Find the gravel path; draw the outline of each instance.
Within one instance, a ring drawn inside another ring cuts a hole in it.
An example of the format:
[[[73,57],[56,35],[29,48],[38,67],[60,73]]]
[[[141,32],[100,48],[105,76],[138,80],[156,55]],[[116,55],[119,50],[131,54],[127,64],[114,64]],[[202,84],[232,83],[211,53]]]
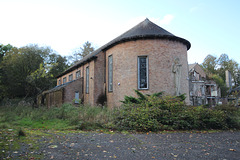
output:
[[[225,131],[224,132],[210,133],[165,133],[133,134],[121,134],[117,133],[113,134],[97,133],[90,132],[82,133],[72,133],[68,134],[60,133],[50,133],[51,137],[42,137],[38,139],[39,149],[34,151],[30,150],[31,146],[22,144],[21,149],[15,153],[11,153],[14,159],[25,159],[21,156],[29,152],[40,155],[41,159],[57,159],[61,160],[78,159],[84,160],[107,159],[135,160],[164,159],[162,160],[171,159],[169,160],[178,159],[184,159],[199,160],[203,159],[230,160],[240,160],[240,131],[233,132]]]

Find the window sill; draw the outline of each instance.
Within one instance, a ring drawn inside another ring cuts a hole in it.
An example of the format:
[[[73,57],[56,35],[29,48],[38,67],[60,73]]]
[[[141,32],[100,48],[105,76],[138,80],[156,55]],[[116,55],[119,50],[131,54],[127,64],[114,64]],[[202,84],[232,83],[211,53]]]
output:
[[[138,88],[138,90],[149,90],[149,88]]]

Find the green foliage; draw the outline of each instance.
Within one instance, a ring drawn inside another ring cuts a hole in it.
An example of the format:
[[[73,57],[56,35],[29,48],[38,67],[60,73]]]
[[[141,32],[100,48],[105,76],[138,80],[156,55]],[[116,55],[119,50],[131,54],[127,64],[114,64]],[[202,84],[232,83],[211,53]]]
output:
[[[204,60],[204,61],[201,65],[204,70],[207,74],[211,73],[212,74],[216,74],[217,62],[217,58],[211,55],[207,55],[207,56]]]
[[[235,108],[235,110],[227,108],[221,107],[217,107],[213,109],[207,108],[202,107],[204,106],[193,107],[185,105],[183,101],[185,98],[184,94],[179,97],[173,96],[164,96],[158,97],[149,95],[144,97],[147,99],[142,99],[143,97],[141,94],[140,98],[136,98],[132,101],[133,97],[129,100],[129,96],[126,96],[121,109],[115,113],[115,119],[114,123],[116,124],[117,128],[125,130],[149,131],[170,130],[179,130],[200,129],[198,130],[207,129],[221,129],[240,128],[239,117],[240,119],[239,109]]]
[[[6,53],[10,51],[11,50],[13,46],[12,46],[9,44],[6,45],[0,44],[0,64],[2,60]]]
[[[93,46],[92,48],[92,44],[88,41],[84,43],[83,46],[75,50],[72,56],[68,57],[71,59],[73,59],[73,64],[77,63],[79,60],[90,54],[95,50]]]
[[[17,131],[18,138],[19,137],[25,137],[26,135],[25,131],[21,128]]]
[[[136,98],[132,96],[125,96],[123,101],[120,101],[125,104],[134,103],[138,103],[136,104],[142,103],[142,102],[147,100],[149,96],[150,97],[158,97],[162,96],[163,92],[153,93],[155,94],[149,95],[145,95],[140,92],[141,91],[135,90],[134,90],[138,97],[139,98]]]
[[[1,80],[0,87],[0,100],[4,98],[29,97],[34,97],[43,91],[56,86],[56,76],[66,69],[67,65],[66,62],[66,58],[55,54],[51,48],[47,47],[40,47],[37,45],[29,45],[24,47],[19,48],[13,47],[5,53],[1,63],[0,64],[0,82]]]
[[[209,75],[209,78],[213,79],[218,85],[221,89],[221,96],[224,97],[227,95],[228,88],[227,88],[226,84],[222,78],[221,76],[220,78],[220,76],[216,74],[211,74],[213,75]]]
[[[36,108],[27,103],[18,102],[10,103],[8,105],[0,106],[0,128],[11,128],[9,127],[40,129],[79,129],[83,130],[106,129],[133,130],[140,131],[180,130],[185,130],[196,129],[200,130],[205,129],[240,129],[240,109],[230,105],[224,106],[226,105],[217,106],[214,108],[206,108],[202,106],[194,107],[185,105],[183,98],[172,96],[164,96],[160,94],[162,96],[144,95],[144,99],[142,95],[138,98],[138,103],[124,103],[120,109],[110,110],[105,107],[96,107],[84,105],[81,104],[77,107],[70,104],[64,104],[60,107],[54,107],[50,108],[42,107]]]
[[[240,71],[239,64],[234,60],[229,58],[227,54],[221,54],[219,58],[209,55],[204,59],[204,61],[201,65],[206,73],[207,73],[208,77],[214,79],[217,83],[221,89],[222,95],[222,96],[226,96],[228,88],[227,88],[225,83],[226,77],[225,72],[226,70],[230,71],[231,74],[236,87],[240,85]]]
[[[0,128],[5,128],[11,126],[15,126],[31,128],[52,129],[65,129],[69,128],[76,129],[87,129],[106,128],[110,125],[113,119],[112,111],[104,107],[98,107],[84,106],[82,105],[78,107],[74,106],[70,104],[64,104],[60,107],[55,107],[49,108],[43,107],[35,108],[31,106],[25,105],[10,105],[0,106],[0,124]]]

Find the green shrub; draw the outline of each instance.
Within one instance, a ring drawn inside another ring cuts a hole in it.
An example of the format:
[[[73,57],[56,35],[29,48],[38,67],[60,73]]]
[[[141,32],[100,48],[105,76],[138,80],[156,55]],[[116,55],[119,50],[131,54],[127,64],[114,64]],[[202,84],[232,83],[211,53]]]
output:
[[[216,110],[219,110],[225,113],[226,122],[227,128],[231,128],[240,129],[240,108],[234,106],[234,104],[229,104],[227,105],[220,105],[215,107]]]
[[[131,97],[125,96],[125,97],[124,101],[122,101],[124,104],[120,110],[114,115],[116,116],[115,123],[120,129],[124,129],[142,131],[155,131],[165,129],[170,129],[173,125],[177,118],[174,114],[183,110],[184,105],[183,98],[178,97],[174,97],[168,96],[162,97],[162,92],[156,93],[158,94],[148,95],[144,95],[138,91],[134,91],[138,94],[138,98]],[[168,128],[167,126],[172,126]]]
[[[188,106],[184,103],[185,95],[177,96],[162,96],[162,94],[155,96],[157,94],[149,95],[144,95],[138,91],[136,91],[138,98],[125,96],[122,107],[119,111],[115,113],[115,118],[114,122],[116,126],[120,129],[142,131],[174,130],[205,129],[221,129],[240,128],[240,112],[238,108],[231,106],[218,106],[214,108],[206,108],[202,106]]]

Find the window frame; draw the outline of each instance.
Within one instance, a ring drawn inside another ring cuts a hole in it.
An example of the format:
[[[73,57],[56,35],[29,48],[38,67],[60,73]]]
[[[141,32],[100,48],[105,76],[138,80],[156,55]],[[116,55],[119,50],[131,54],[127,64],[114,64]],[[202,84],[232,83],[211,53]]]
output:
[[[113,92],[113,55],[109,55],[108,58],[108,92]],[[110,60],[111,58],[111,65],[110,63],[109,59]],[[111,71],[110,68],[110,64],[111,66]],[[110,76],[111,74],[111,78]]]
[[[67,80],[65,76],[63,79],[63,84],[66,83]]]
[[[75,91],[75,101],[74,103],[77,104],[79,104],[79,99],[80,101],[79,95],[79,91]],[[77,93],[78,95],[78,97],[76,97]]]
[[[61,77],[58,81],[58,85],[61,85]]]
[[[137,79],[138,83],[137,81],[138,85],[138,90],[148,90],[149,88],[149,71],[148,73],[149,67],[148,56],[144,55],[142,56],[138,56],[138,81]],[[140,71],[140,59],[142,58],[146,58],[146,82],[147,80],[146,84],[147,82],[147,87],[145,88],[141,88],[140,85],[140,74],[141,76]]]
[[[86,69],[86,94],[89,94],[89,66],[87,66]]]
[[[80,78],[81,76],[81,70],[78,70],[76,73],[76,79]]]
[[[73,74],[70,74],[68,77],[69,82],[72,81],[73,81]]]

